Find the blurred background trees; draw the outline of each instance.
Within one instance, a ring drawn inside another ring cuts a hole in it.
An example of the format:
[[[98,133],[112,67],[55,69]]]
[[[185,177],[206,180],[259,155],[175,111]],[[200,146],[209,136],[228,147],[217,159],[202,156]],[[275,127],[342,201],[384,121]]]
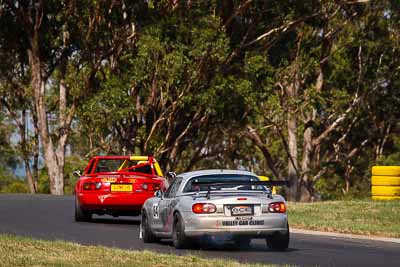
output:
[[[174,170],[179,172],[205,168],[239,168],[280,179],[290,179],[293,185],[285,194],[292,200],[302,201],[369,196],[369,168],[376,163],[399,165],[400,69],[400,6],[398,1],[269,1],[252,0],[178,1],[157,0],[139,1],[2,1],[0,5],[0,122],[0,191],[61,194],[71,192],[75,181],[71,174],[73,169],[82,168],[89,157],[100,154],[155,154],[165,171]],[[18,178],[14,172],[19,171],[24,178]]]

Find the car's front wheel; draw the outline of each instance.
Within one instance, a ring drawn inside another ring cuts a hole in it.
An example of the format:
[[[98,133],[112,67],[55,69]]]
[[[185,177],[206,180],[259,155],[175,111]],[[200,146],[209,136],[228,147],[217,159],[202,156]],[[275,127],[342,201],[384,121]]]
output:
[[[180,249],[189,248],[191,244],[189,238],[185,236],[183,219],[179,213],[178,213],[174,215],[174,220],[172,232],[172,236],[173,244],[176,249]]]
[[[272,250],[279,251],[284,251],[288,248],[289,244],[290,236],[289,230],[289,226],[287,226],[287,230],[285,233],[281,233],[279,232],[267,237],[266,240],[268,248]]]
[[[144,243],[153,243],[158,241],[157,237],[155,236],[150,227],[148,219],[147,214],[144,210],[142,214],[141,227],[142,235],[142,239]]]
[[[86,222],[91,221],[92,217],[92,214],[89,212],[83,210],[79,204],[77,199],[75,199],[75,221],[80,222]]]

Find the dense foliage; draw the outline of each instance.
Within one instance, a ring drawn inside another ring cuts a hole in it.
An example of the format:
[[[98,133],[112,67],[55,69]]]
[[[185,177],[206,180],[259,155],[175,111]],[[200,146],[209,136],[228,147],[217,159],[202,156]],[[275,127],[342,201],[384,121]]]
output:
[[[400,57],[400,6],[397,0],[375,1],[242,1],[236,0],[182,1],[152,0],[144,1],[0,1],[0,60],[5,63],[0,66],[0,166],[2,181],[18,163],[25,166],[27,185],[24,190],[57,194],[70,193],[73,181],[70,170],[82,167],[88,158],[97,154],[155,154],[165,170],[185,171],[204,168],[239,168],[282,179],[290,179],[293,186],[285,192],[290,199],[306,201],[354,196],[363,197],[369,194],[370,167],[376,163],[400,165]]]

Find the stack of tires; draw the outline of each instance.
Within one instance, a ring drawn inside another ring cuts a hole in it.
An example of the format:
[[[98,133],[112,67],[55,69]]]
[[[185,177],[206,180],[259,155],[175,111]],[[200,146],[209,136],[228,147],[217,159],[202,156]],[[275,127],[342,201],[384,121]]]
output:
[[[389,200],[400,199],[400,166],[373,166],[372,169],[371,187],[371,191],[372,199],[377,200]]]

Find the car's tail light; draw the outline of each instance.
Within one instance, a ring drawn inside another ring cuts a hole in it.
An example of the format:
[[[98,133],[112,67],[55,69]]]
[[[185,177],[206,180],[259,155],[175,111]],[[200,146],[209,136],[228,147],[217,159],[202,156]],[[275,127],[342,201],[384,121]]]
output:
[[[268,211],[272,213],[285,213],[286,211],[286,206],[284,202],[272,202],[274,203],[270,203],[268,207]]]
[[[141,186],[143,190],[153,191],[160,190],[160,185],[155,183],[143,183]]]
[[[86,190],[97,190],[101,189],[102,185],[102,183],[100,182],[85,182],[83,185],[83,189]]]
[[[197,203],[192,206],[192,211],[197,214],[206,213],[212,213],[216,212],[216,206],[214,204],[208,203]]]
[[[145,184],[142,184],[142,188],[145,190],[149,190],[149,185],[147,183],[143,183]]]

